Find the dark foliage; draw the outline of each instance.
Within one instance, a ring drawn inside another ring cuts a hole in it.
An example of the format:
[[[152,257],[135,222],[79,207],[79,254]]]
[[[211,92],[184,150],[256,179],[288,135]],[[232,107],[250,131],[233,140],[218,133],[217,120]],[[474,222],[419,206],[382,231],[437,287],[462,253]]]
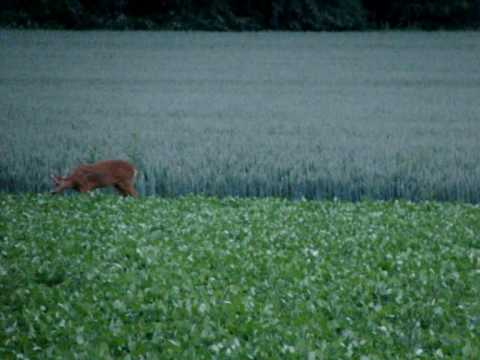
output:
[[[118,0],[1,0],[0,5],[0,24],[4,26],[17,27],[44,27],[81,29],[89,28],[136,29],[189,29],[212,30],[258,30],[262,29],[285,30],[354,30],[372,28],[414,28],[431,29],[454,28],[472,28],[480,26],[480,0],[291,0]]]
[[[453,28],[478,27],[480,23],[480,0],[401,0],[394,1],[372,0],[363,0],[363,3],[369,15],[369,21],[377,27],[408,28],[438,29],[447,28]]]

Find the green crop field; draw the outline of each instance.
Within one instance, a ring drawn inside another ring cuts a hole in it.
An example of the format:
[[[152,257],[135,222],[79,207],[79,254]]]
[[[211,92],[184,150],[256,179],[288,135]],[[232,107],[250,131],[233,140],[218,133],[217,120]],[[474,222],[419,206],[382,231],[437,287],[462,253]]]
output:
[[[220,196],[243,196],[357,200],[364,199],[456,200],[476,203],[480,201],[480,76],[478,69],[480,48],[477,32],[280,33],[117,32],[0,31],[0,192],[42,192],[50,189],[50,173],[65,173],[77,164],[108,158],[129,158],[139,167],[138,189],[142,195],[178,196],[191,193]]]
[[[291,201],[276,199],[207,198],[203,197],[125,199],[108,195],[61,197],[2,194],[0,201],[0,358],[5,359],[211,359],[222,358],[245,359],[477,359],[480,352],[480,249],[480,208],[475,205],[407,201],[369,202]]]

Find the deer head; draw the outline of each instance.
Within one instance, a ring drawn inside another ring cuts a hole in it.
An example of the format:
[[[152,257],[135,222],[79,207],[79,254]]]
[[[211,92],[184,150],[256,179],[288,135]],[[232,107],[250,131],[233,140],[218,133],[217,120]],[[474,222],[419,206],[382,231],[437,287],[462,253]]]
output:
[[[57,194],[62,192],[66,189],[68,188],[72,188],[72,184],[70,180],[66,177],[59,176],[55,175],[51,175],[51,178],[53,182],[55,187],[51,192],[51,194]]]

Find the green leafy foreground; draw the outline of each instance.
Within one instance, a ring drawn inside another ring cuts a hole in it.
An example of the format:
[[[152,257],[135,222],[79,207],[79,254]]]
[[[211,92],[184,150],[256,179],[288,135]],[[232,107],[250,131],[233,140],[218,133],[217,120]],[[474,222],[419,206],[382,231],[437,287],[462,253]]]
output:
[[[271,358],[336,359],[473,358],[480,353],[480,208],[474,205],[406,202],[293,202],[276,199],[219,199],[201,197],[125,199],[107,195],[52,197],[45,195],[3,195],[0,199],[0,357],[4,359],[23,358],[138,359]]]

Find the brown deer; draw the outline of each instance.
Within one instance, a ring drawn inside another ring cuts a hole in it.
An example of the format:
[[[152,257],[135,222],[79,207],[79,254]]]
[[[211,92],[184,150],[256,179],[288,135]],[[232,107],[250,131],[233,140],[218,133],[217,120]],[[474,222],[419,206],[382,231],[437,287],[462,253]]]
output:
[[[83,164],[74,169],[71,174],[66,177],[56,176],[51,176],[56,187],[51,194],[57,194],[62,192],[66,189],[70,189],[83,193],[88,192],[96,188],[101,188],[110,186],[114,186],[124,197],[129,195],[137,198],[138,194],[133,187],[137,171],[134,166],[123,160],[108,160],[90,164]]]

